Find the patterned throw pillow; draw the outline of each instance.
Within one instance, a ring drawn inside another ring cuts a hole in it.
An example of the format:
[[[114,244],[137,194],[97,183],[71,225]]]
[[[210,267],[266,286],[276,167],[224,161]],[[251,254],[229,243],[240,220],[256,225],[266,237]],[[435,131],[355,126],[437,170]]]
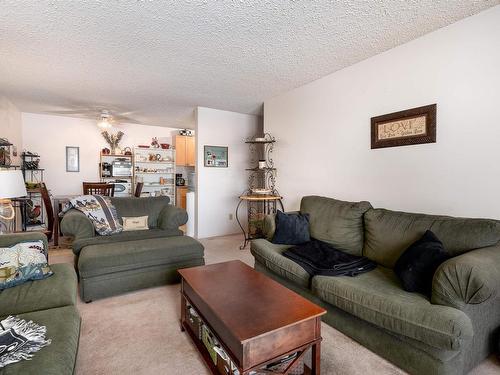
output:
[[[4,248],[0,248],[0,290],[12,287],[23,283],[30,280],[40,280],[48,277],[53,274],[47,262],[47,259],[44,253],[44,245],[42,241],[28,241],[26,242],[21,242],[10,247]]]

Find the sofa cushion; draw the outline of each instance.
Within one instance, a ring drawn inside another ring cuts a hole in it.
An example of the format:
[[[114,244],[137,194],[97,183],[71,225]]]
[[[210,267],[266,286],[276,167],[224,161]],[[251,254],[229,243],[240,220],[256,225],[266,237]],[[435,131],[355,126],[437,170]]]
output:
[[[159,197],[143,197],[139,198],[131,197],[112,197],[111,201],[115,207],[119,218],[126,217],[148,216],[148,228],[158,228],[158,218],[161,211],[169,205],[170,200],[168,196],[161,196]]]
[[[364,215],[365,227],[365,238],[364,255],[385,267],[393,268],[397,260],[404,251],[424,234],[426,230],[431,230],[440,239],[450,256],[460,255],[470,250],[495,245],[500,239],[500,221],[485,219],[472,219],[409,213],[392,211],[384,209],[371,209]]]
[[[435,348],[450,350],[460,350],[462,341],[472,338],[473,333],[472,323],[465,313],[452,307],[431,304],[428,298],[420,294],[406,292],[402,289],[396,276],[392,270],[380,266],[374,270],[356,277],[339,277],[317,276],[312,279],[312,292],[324,301],[329,303],[357,317],[389,331],[424,343]]]
[[[80,330],[80,317],[74,305],[62,307],[27,313],[18,315],[18,317],[28,321],[31,320],[40,325],[46,326],[47,330],[46,337],[52,340],[51,344],[36,352],[30,360],[23,360],[0,369],[0,375],[37,375],[41,374],[48,375],[74,374],[74,370],[78,347]]]
[[[203,245],[191,237],[185,236],[173,236],[175,237],[146,239],[105,244],[101,245],[94,245],[86,246],[79,255],[78,266],[80,275],[84,278],[106,274],[125,271],[147,267],[181,262],[185,260],[190,260],[199,258],[203,258],[204,250]]]
[[[307,196],[302,198],[300,210],[301,213],[310,215],[310,233],[311,237],[331,244],[338,249],[354,255],[362,255],[362,251],[364,238],[363,221],[363,214],[373,206],[368,202],[347,202],[325,197],[313,196]]]
[[[73,253],[78,254],[83,247],[93,245],[100,245],[118,243],[146,239],[166,238],[174,236],[179,236],[184,233],[178,229],[149,229],[151,230],[127,231],[110,236],[98,236],[79,239],[75,240],[72,245]]]
[[[251,242],[251,252],[255,258],[255,260],[265,266],[271,271],[284,278],[291,281],[304,288],[309,288],[310,276],[301,266],[282,255],[284,251],[291,247],[290,245],[284,245],[274,244],[265,239],[256,239]]]
[[[50,277],[44,280],[30,281],[18,286],[4,290],[0,292],[0,316],[14,315],[28,312],[41,310],[75,304],[77,292],[77,277],[73,266],[69,264],[52,264],[51,268],[54,274]]]

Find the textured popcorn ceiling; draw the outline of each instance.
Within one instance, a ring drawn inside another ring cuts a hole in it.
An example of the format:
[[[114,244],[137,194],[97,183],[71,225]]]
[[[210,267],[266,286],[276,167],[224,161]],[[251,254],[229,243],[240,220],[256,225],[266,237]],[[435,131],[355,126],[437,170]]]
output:
[[[9,97],[24,111],[45,113],[103,107],[126,114],[138,123],[180,127],[193,122],[193,110],[197,105],[246,113],[260,114],[263,100],[318,78],[500,3],[500,0],[410,0],[266,1],[262,0],[148,1],[39,1],[0,0],[0,93]]]

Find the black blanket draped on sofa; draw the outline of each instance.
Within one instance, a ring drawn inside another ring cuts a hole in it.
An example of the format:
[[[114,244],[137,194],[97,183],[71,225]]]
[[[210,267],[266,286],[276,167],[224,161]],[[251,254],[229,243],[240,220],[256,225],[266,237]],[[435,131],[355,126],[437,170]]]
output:
[[[285,251],[282,255],[297,263],[303,268],[312,276],[318,275],[331,276],[355,276],[362,273],[370,271],[376,267],[376,263],[363,256],[352,255],[339,250],[327,243],[314,239],[307,243],[295,246]]]

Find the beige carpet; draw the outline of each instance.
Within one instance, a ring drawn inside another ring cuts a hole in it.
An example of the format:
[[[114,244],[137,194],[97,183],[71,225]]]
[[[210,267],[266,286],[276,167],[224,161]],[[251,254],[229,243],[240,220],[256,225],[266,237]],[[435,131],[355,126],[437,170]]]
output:
[[[189,340],[179,329],[180,308],[179,285],[170,285],[162,287],[152,288],[110,298],[95,301],[89,304],[80,302],[78,306],[83,320],[77,364],[76,375],[150,374],[187,375],[209,374]],[[326,324],[322,324],[322,333],[324,340],[322,346],[322,374],[350,375],[385,374],[405,374],[401,370]],[[234,259],[239,259],[253,266],[253,258],[248,249],[243,251],[238,250],[242,236],[229,236],[212,239],[203,240],[207,263],[214,263]],[[487,375],[500,374],[500,363],[492,356],[475,369],[471,374],[478,375]],[[50,254],[51,263],[73,262],[72,251],[65,249],[52,250]]]

